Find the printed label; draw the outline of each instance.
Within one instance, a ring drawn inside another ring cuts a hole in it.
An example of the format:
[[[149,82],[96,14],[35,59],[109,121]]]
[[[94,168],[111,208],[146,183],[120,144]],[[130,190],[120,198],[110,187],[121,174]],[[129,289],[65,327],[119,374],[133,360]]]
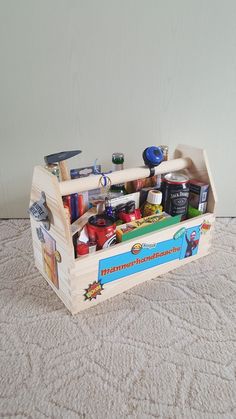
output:
[[[117,255],[109,258],[103,259],[99,261],[98,282],[102,285],[132,274],[166,263],[176,259],[181,259],[195,255],[197,253],[200,236],[200,226],[195,226],[184,231],[182,230],[180,235],[176,235],[176,237],[159,243],[145,244],[138,243],[132,246],[132,249],[128,252]]]
[[[103,288],[100,282],[96,281],[94,281],[91,285],[90,283],[87,289],[85,289],[85,295],[84,293],[85,300],[88,300],[97,299],[95,298],[99,295],[101,295],[101,290],[102,292]]]

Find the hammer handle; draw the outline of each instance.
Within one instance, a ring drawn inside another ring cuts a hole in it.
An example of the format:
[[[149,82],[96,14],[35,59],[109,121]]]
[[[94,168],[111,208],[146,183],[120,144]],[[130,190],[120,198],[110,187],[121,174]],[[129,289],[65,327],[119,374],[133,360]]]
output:
[[[64,181],[72,179],[70,177],[70,175],[69,170],[66,162],[64,160],[59,162],[59,167],[61,176],[61,180]]]

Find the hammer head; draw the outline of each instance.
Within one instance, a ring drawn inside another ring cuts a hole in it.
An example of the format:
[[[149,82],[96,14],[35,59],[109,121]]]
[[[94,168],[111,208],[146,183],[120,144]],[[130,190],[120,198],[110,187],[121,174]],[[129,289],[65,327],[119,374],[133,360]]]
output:
[[[65,151],[45,156],[44,159],[46,164],[51,164],[66,160],[79,154],[83,151],[80,150],[75,150],[71,151]]]

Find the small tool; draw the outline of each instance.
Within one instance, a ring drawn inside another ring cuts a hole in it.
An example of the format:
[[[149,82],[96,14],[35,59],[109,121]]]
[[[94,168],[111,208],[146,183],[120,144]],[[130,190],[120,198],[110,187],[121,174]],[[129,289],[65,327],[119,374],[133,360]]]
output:
[[[73,150],[71,151],[66,151],[60,152],[45,156],[44,159],[46,164],[49,164],[58,163],[59,165],[61,176],[61,180],[64,181],[66,180],[70,180],[70,175],[69,170],[65,161],[66,160],[79,154],[83,151],[79,150]]]
[[[46,197],[44,192],[42,190],[40,200],[33,203],[29,209],[28,211],[35,221],[42,222],[46,230],[49,230],[50,228],[49,211],[47,207],[46,206]],[[37,234],[39,234],[38,231]]]

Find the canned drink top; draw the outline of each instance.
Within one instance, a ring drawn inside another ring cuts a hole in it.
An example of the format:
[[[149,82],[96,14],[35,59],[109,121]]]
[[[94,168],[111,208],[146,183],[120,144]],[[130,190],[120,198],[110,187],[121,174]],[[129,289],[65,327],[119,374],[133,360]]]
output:
[[[112,155],[112,162],[116,165],[122,165],[124,162],[124,154],[120,152],[114,152]]]
[[[176,184],[182,184],[187,183],[189,182],[189,178],[185,175],[177,173],[169,173],[164,176],[163,180],[169,183]]]
[[[102,228],[107,227],[113,226],[114,224],[114,218],[112,217],[110,217],[104,214],[99,215],[91,216],[88,221],[89,223],[90,224],[96,227]]]

